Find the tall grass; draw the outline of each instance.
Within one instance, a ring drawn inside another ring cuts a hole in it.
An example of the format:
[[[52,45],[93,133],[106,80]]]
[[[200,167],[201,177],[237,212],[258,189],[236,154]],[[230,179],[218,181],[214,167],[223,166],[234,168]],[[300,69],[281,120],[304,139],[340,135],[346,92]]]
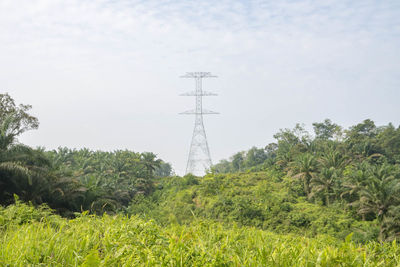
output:
[[[372,242],[362,245],[353,242],[350,235],[344,242],[328,236],[318,236],[314,238],[308,238],[296,235],[282,235],[264,231],[255,228],[234,226],[227,228],[215,222],[199,220],[188,226],[173,225],[162,227],[151,221],[145,221],[136,217],[129,217],[121,215],[113,216],[95,216],[84,214],[75,219],[69,220],[50,214],[47,209],[38,210],[24,204],[19,203],[7,208],[0,208],[0,266],[8,266],[134,266],[330,266],[400,266],[400,249],[397,243],[381,243]]]

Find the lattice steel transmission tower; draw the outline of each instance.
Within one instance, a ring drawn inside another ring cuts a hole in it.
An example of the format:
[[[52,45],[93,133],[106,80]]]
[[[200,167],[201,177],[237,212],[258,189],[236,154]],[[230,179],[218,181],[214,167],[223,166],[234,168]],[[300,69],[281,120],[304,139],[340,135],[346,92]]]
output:
[[[195,109],[180,113],[181,114],[195,114],[195,125],[192,138],[186,170],[186,174],[191,173],[197,175],[201,175],[205,169],[209,169],[212,165],[210,153],[206,135],[203,122],[203,114],[218,114],[220,113],[203,109],[202,104],[202,96],[214,96],[218,95],[213,93],[207,92],[202,90],[202,78],[216,78],[217,76],[212,75],[208,72],[189,72],[184,75],[180,77],[185,78],[193,78],[195,81],[195,90],[187,93],[181,94],[181,96],[195,96]]]

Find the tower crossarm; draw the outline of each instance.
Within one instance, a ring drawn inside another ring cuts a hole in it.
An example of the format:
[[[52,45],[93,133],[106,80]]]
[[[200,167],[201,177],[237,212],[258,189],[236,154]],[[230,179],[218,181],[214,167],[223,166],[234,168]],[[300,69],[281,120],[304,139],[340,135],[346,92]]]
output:
[[[217,78],[217,76],[213,75],[209,72],[188,72],[184,75],[180,76],[182,78]]]
[[[187,93],[180,94],[180,96],[217,96],[218,94],[212,92],[204,91],[200,92],[192,91],[191,92],[187,92]]]
[[[220,113],[204,109],[201,111],[197,111],[193,109],[194,110],[189,110],[184,112],[178,113],[181,115],[193,115],[193,114],[197,115],[201,114],[205,115],[214,114],[220,114]]]

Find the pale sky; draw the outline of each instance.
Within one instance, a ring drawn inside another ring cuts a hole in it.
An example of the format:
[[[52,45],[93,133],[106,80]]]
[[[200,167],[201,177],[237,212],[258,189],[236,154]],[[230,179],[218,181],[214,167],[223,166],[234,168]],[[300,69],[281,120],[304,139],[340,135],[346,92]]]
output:
[[[9,93],[17,102],[33,105],[32,113],[40,119],[40,129],[22,135],[20,141],[34,147],[41,146],[51,149],[61,146],[107,150],[128,149],[139,152],[151,151],[172,165],[178,174],[184,173],[194,122],[194,117],[178,115],[179,112],[194,108],[194,99],[178,95],[193,90],[194,81],[178,78],[182,74],[192,71],[208,71],[220,77],[203,81],[204,90],[217,92],[219,96],[204,99],[204,108],[222,113],[205,117],[205,125],[212,157],[214,163],[235,153],[256,146],[260,147],[274,141],[273,136],[280,128],[292,128],[297,122],[304,123],[311,129],[311,124],[328,118],[346,128],[368,118],[380,125],[392,122],[397,127],[400,123],[400,2],[396,0],[260,1],[210,1],[60,0],[0,0],[0,91]]]

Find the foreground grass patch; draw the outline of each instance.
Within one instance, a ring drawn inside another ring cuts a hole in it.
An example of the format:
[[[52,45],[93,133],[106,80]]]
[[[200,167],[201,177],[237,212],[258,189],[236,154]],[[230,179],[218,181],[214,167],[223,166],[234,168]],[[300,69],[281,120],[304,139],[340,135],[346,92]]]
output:
[[[95,216],[83,215],[76,219],[68,220],[46,213],[42,216],[36,211],[29,210],[25,205],[19,203],[19,207],[12,206],[0,212],[0,265],[25,266],[29,264],[47,266],[129,266],[142,265],[153,266],[157,265],[168,266],[334,266],[400,266],[400,249],[396,243],[381,243],[372,242],[362,245],[352,242],[350,236],[344,242],[328,236],[319,236],[315,238],[308,238],[295,235],[282,235],[247,227],[233,227],[227,228],[217,223],[206,221],[199,221],[188,226],[172,226],[162,227],[151,221],[145,221],[136,217],[116,216]],[[26,216],[30,212],[35,212],[35,216]],[[21,215],[31,219],[21,220]]]

